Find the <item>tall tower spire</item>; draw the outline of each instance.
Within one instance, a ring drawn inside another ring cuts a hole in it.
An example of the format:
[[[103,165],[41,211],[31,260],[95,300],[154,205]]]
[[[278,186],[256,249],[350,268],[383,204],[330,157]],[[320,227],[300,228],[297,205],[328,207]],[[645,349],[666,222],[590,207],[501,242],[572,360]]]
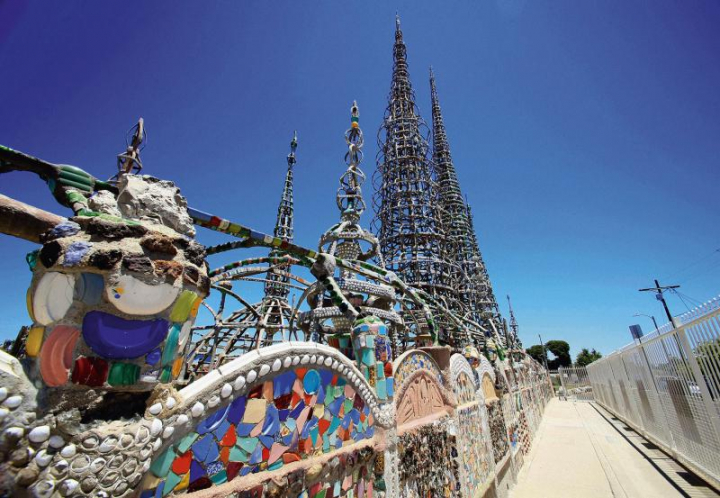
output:
[[[412,286],[422,289],[450,309],[456,309],[458,304],[443,240],[445,236],[437,203],[438,199],[436,186],[432,176],[432,165],[428,156],[429,148],[426,138],[427,128],[416,107],[414,94],[408,72],[407,53],[398,16],[396,23],[391,90],[384,120],[379,132],[379,153],[374,177],[376,189],[374,200],[376,213],[375,225],[387,269],[391,270]],[[446,327],[445,334],[454,333]],[[441,338],[445,324],[441,323]]]
[[[523,347],[519,338],[518,331],[519,327],[515,317],[514,312],[512,308],[511,300],[509,295],[507,295],[507,299],[508,303],[510,320],[509,325],[510,332],[507,337],[508,347],[515,349]]]
[[[278,207],[276,223],[274,231],[274,236],[288,242],[293,240],[294,229],[293,170],[296,160],[295,154],[297,146],[297,132],[295,132],[290,144],[290,152],[287,157],[287,170],[281,199]],[[267,281],[265,285],[265,293],[267,297],[275,297],[286,299],[289,293],[289,289],[287,285],[289,280],[286,274],[288,267],[287,265],[282,265],[273,270],[269,270]],[[281,253],[274,249],[269,256],[274,257],[279,256]]]
[[[460,187],[447,138],[433,70],[430,67],[430,76],[433,134],[433,158],[436,174],[441,208],[440,213],[446,236],[446,252],[454,263],[453,268],[460,301],[468,308],[471,319],[482,324],[483,320],[475,283],[478,276],[478,269],[475,263],[472,238],[470,234],[472,228],[467,215],[467,208]]]

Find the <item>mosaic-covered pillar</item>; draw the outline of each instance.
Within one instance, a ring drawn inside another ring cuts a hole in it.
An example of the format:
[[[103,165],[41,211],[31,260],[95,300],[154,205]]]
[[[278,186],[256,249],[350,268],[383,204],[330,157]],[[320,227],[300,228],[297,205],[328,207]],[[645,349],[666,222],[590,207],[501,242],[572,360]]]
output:
[[[386,325],[377,317],[371,315],[356,320],[352,330],[352,339],[357,366],[368,382],[375,390],[377,397],[384,403],[393,398],[394,388],[392,373],[391,352],[390,344]]]

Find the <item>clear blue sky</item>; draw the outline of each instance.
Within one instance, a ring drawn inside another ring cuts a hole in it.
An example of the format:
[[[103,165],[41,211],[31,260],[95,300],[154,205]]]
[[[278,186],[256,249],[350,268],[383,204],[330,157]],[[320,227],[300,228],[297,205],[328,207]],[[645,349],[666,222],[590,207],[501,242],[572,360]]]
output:
[[[143,158],[147,173],[177,181],[192,206],[271,232],[291,134],[297,128],[299,140],[296,180],[296,242],[315,247],[319,234],[339,218],[333,199],[341,171],[350,103],[357,98],[367,140],[364,170],[374,172],[375,139],[389,91],[395,10],[400,12],[409,54],[410,71],[422,115],[430,121],[428,66],[434,66],[454,159],[462,187],[474,209],[481,247],[503,311],[510,292],[526,346],[537,343],[537,337],[568,340],[574,356],[581,347],[594,347],[606,353],[630,341],[627,325],[639,322],[648,332],[650,319],[630,317],[638,311],[662,318],[662,309],[652,296],[636,292],[657,277],[682,286],[681,291],[702,301],[719,294],[720,258],[717,219],[720,146],[720,6],[714,2],[541,1],[407,2],[324,2],[321,9],[306,2],[36,2],[0,0],[0,142],[54,162],[75,164],[104,179],[115,172],[115,155],[123,149],[125,131],[143,115],[150,137]],[[24,295],[30,276],[23,260],[33,244],[0,236],[0,337],[12,337],[25,322]],[[18,173],[0,177],[0,193],[64,214],[38,178]],[[200,229],[200,241],[213,244],[219,237]],[[685,306],[672,295],[669,303],[678,314]]]

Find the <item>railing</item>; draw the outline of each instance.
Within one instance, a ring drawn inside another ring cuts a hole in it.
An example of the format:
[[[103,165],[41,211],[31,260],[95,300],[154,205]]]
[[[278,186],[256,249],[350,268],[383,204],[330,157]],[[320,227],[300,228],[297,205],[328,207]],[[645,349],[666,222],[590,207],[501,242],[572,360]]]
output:
[[[568,400],[579,401],[594,401],[593,389],[588,374],[587,368],[582,366],[575,366],[573,367],[559,367],[558,372],[561,383],[561,392],[558,394]]]
[[[666,326],[643,338],[641,342],[629,345],[588,366],[589,379],[593,387],[596,400],[605,408],[708,481],[711,485],[720,491],[720,308],[716,299],[702,308],[682,316],[677,322],[678,328]]]

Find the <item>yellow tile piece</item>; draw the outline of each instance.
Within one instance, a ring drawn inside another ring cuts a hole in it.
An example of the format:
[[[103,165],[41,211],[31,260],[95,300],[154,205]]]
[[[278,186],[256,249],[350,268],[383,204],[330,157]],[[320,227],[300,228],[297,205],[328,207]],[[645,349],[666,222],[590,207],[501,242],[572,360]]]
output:
[[[26,345],[26,352],[29,357],[36,357],[39,352],[42,345],[44,332],[44,327],[32,327],[28,333]]]

